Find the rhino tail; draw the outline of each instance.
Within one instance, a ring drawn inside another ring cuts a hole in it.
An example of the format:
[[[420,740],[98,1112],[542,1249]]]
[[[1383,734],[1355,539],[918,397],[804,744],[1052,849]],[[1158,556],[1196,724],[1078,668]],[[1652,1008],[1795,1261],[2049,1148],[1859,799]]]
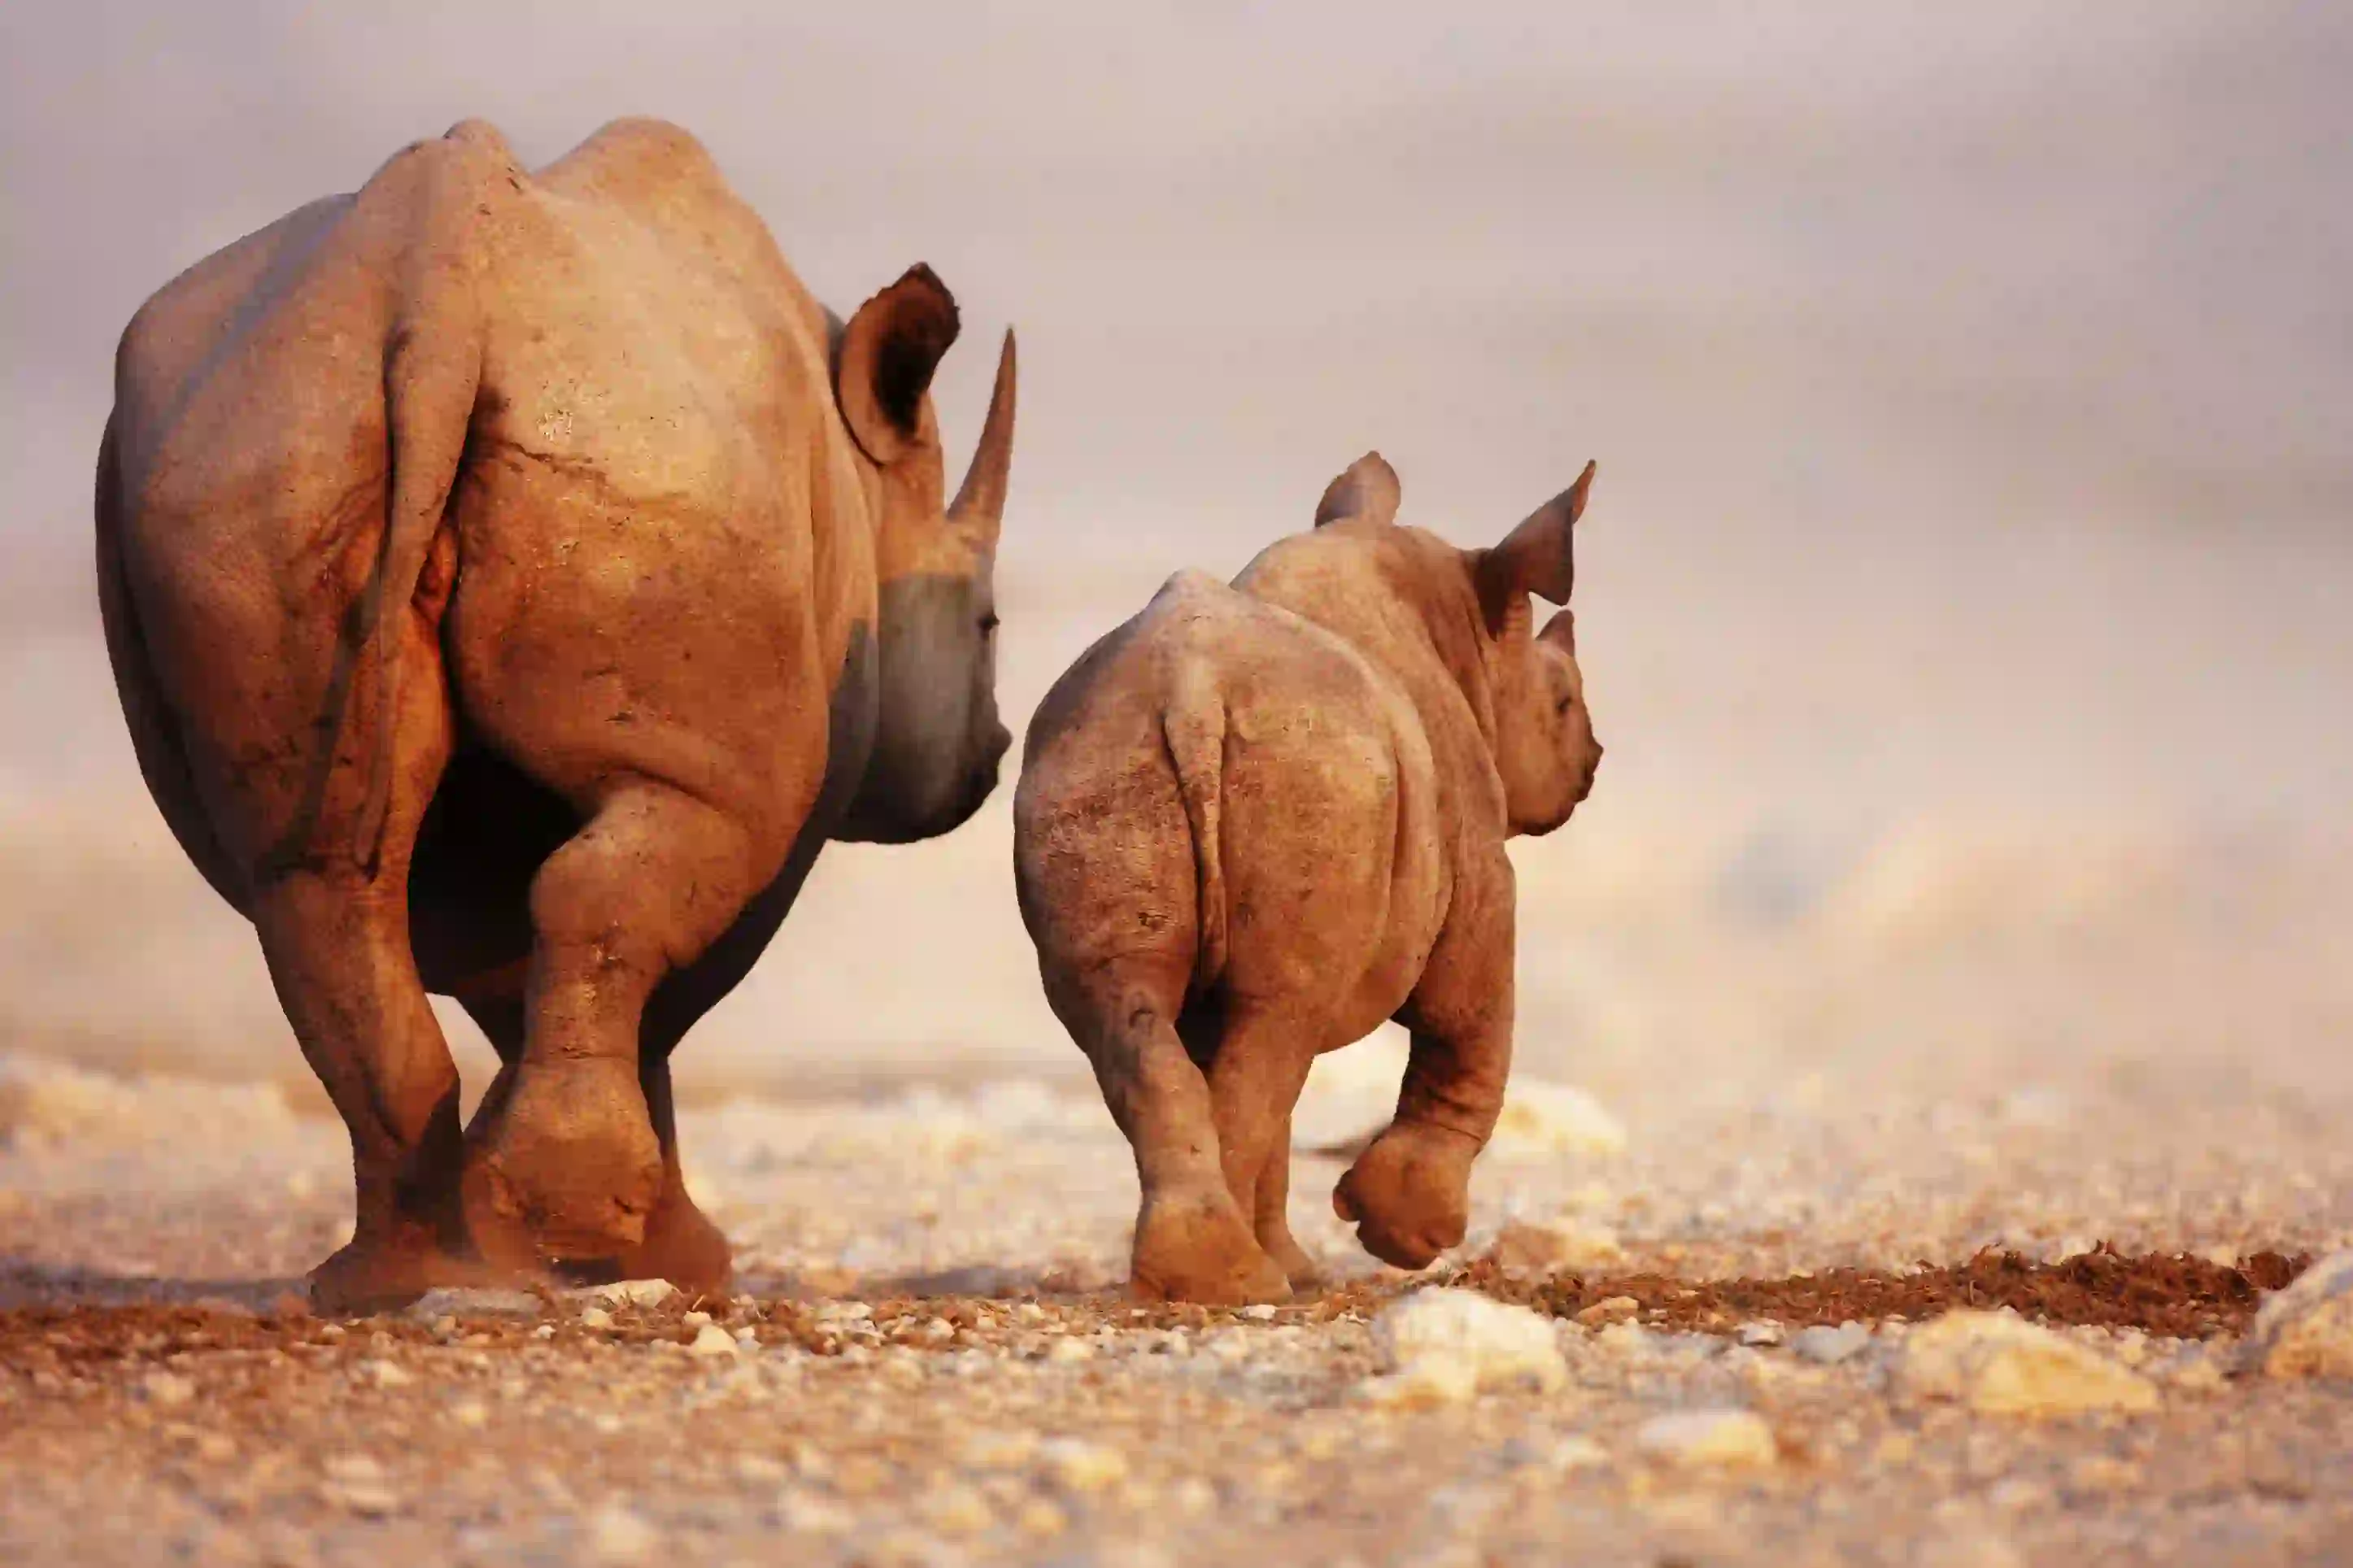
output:
[[[1199,679],[1179,679],[1176,699],[1163,715],[1164,734],[1194,847],[1197,878],[1197,946],[1195,984],[1206,987],[1223,974],[1228,958],[1228,906],[1222,869],[1221,810],[1227,716],[1222,699],[1213,690],[1203,689]]]
[[[387,437],[386,512],[376,564],[360,605],[356,628],[364,640],[376,711],[369,774],[355,827],[353,849],[372,877],[379,868],[395,775],[399,664],[396,650],[403,610],[414,604],[436,536],[440,531],[465,450],[481,380],[484,331],[476,269],[480,248],[470,231],[475,214],[471,163],[487,150],[458,144],[454,138],[420,146],[422,216],[398,260],[396,301],[382,358]]]

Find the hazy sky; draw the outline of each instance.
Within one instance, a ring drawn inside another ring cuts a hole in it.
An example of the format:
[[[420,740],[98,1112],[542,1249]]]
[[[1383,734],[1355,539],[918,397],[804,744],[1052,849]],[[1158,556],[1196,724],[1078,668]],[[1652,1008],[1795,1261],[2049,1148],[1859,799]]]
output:
[[[1930,700],[1978,706],[1981,751],[2021,687],[2021,752],[2109,737],[2112,770],[2147,769],[2191,731],[2252,726],[2261,767],[2290,769],[2353,675],[2353,9],[2322,3],[1876,4],[965,5],[121,4],[29,0],[0,14],[0,128],[5,161],[0,612],[88,650],[88,484],[116,334],[142,298],[200,256],[324,192],[353,189],[403,142],[480,114],[543,162],[618,113],[663,114],[699,132],[818,291],[845,308],[921,258],[958,291],[970,330],[941,387],[954,459],[973,436],[998,326],[1023,331],[1023,402],[1007,545],[1008,681],[1016,702],[1173,566],[1235,567],[1263,540],[1303,522],[1329,474],[1376,445],[1403,471],[1408,517],[1479,541],[1600,458],[1580,595],[1601,691],[1706,738],[1796,729],[1760,711],[1769,699],[1844,716],[1859,745]],[[1691,778],[1691,756],[1635,746],[1626,766]],[[18,757],[58,749],[0,706]],[[2343,781],[2335,763],[2303,777],[2316,799]]]

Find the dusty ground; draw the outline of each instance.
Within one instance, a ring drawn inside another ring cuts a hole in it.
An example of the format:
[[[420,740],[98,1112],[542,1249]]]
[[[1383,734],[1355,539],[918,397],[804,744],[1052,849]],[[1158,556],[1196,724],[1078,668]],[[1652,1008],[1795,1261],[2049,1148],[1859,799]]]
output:
[[[1369,1321],[1409,1281],[1357,1255],[1324,1202],[1341,1159],[1303,1153],[1293,1202],[1303,1239],[1342,1276],[1331,1295],[1268,1315],[1133,1308],[1115,1296],[1134,1188],[1123,1149],[1094,1100],[1039,1079],[807,1102],[731,1100],[698,1110],[686,1130],[699,1182],[743,1246],[743,1295],[607,1310],[576,1299],[329,1324],[307,1316],[289,1292],[347,1224],[339,1133],[268,1089],[102,1082],[20,1059],[13,1067],[15,1132],[0,1169],[0,1562],[1416,1563],[2326,1563],[2353,1559],[2353,1387],[2232,1376],[2247,1314],[2309,1254],[2353,1241],[2353,1156],[2331,1102],[2158,1081],[2043,1083],[1977,1097],[1799,1086],[1780,1099],[1648,1092],[1595,1106],[1543,1094],[1481,1170],[1478,1233],[1445,1275],[1555,1313],[1571,1378],[1559,1392],[1495,1390],[1456,1407],[1373,1409],[1359,1392],[1377,1367]],[[1914,1396],[1891,1373],[1911,1323],[1945,1305],[2008,1303],[2038,1313],[2159,1389],[2152,1413],[2027,1421]],[[1648,1456],[1636,1432],[1663,1411],[1728,1405],[1761,1415],[1779,1451],[1766,1468],[1684,1468]],[[1337,1147],[1377,1103],[1387,1061],[1319,1068],[1302,1146]],[[1852,1315],[1870,1330],[1826,1350],[1799,1331]],[[2105,1240],[2125,1256],[2045,1265]]]

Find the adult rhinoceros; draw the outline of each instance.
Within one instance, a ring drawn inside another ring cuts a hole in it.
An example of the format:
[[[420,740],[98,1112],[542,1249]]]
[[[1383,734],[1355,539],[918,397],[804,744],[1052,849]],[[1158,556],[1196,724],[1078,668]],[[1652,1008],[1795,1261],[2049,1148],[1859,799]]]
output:
[[[815,301],[696,141],[670,125],[627,121],[534,173],[480,121],[403,151],[355,194],[316,202],[196,265],[142,308],[123,335],[95,498],[101,604],[117,685],[149,790],[201,873],[255,926],[286,1016],[350,1131],[358,1194],[354,1238],[311,1274],[313,1300],[337,1309],[402,1301],[437,1285],[563,1266],[711,1287],[727,1277],[729,1250],[681,1185],[667,1058],[685,1031],[746,974],[828,837],[900,843],[947,832],[987,798],[1009,739],[995,710],[992,564],[1008,472],[1016,371],[1008,333],[977,455],[951,505],[928,385],[959,324],[948,290],[918,265],[839,324]],[[470,1127],[460,1131],[458,1077],[427,992],[459,998],[505,1062]]]

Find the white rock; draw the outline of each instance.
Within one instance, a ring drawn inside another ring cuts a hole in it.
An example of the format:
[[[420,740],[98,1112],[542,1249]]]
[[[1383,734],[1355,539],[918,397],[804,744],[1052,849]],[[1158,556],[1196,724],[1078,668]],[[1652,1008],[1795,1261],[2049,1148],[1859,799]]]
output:
[[[1769,1321],[1753,1321],[1740,1325],[1737,1341],[1741,1345],[1750,1347],[1769,1347],[1782,1344],[1786,1337],[1784,1329],[1780,1324]]]
[[[1912,1396],[1955,1400],[1981,1413],[2038,1416],[2096,1411],[2147,1412],[2157,1408],[2158,1392],[2149,1380],[2095,1352],[2007,1312],[1952,1311],[1915,1329],[1905,1337],[1898,1370],[1901,1388]]]
[[[1573,1154],[1608,1157],[1623,1152],[1629,1141],[1622,1124],[1588,1092],[1569,1085],[1524,1078],[1514,1079],[1507,1088],[1505,1103],[1488,1149],[1504,1159]]]
[[[742,1353],[742,1348],[733,1335],[722,1326],[706,1320],[698,1329],[694,1340],[686,1347],[690,1354],[702,1358],[734,1357]]]
[[[197,1387],[192,1379],[171,1372],[157,1370],[148,1373],[141,1382],[141,1391],[147,1403],[168,1408],[183,1406],[194,1402]]]
[[[625,1564],[639,1563],[652,1556],[659,1543],[657,1531],[647,1521],[618,1501],[603,1504],[587,1521],[588,1546],[592,1559],[601,1563]]]
[[[1101,1491],[1124,1479],[1129,1470],[1125,1457],[1118,1450],[1101,1444],[1075,1438],[1052,1438],[1039,1445],[1037,1455],[1048,1473],[1067,1490],[1090,1493]]]
[[[1635,1434],[1636,1448],[1647,1458],[1662,1463],[1689,1467],[1750,1468],[1770,1466],[1778,1459],[1778,1445],[1768,1424],[1751,1411],[1727,1407],[1672,1412],[1651,1418]]]
[[[1261,1303],[1246,1306],[1240,1310],[1240,1316],[1248,1321],[1265,1322],[1272,1321],[1277,1315],[1277,1309],[1271,1305]]]
[[[576,1293],[608,1308],[634,1308],[646,1309],[659,1307],[679,1294],[677,1288],[666,1279],[650,1279],[621,1281],[596,1287]]]
[[[594,1331],[606,1331],[615,1327],[615,1321],[610,1312],[604,1308],[593,1305],[585,1307],[581,1310],[578,1320],[582,1327]]]
[[[1373,1323],[1372,1335],[1382,1370],[1398,1381],[1366,1392],[1379,1402],[1429,1400],[1457,1403],[1480,1392],[1528,1384],[1548,1394],[1565,1385],[1568,1374],[1552,1321],[1526,1308],[1506,1304],[1473,1291],[1442,1289],[1416,1291],[1386,1308]]]
[[[1055,1339],[1049,1348],[1046,1358],[1050,1363],[1069,1363],[1092,1360],[1096,1354],[1095,1347],[1086,1339],[1074,1336],[1062,1336]]]
[[[506,1289],[438,1289],[428,1291],[406,1309],[406,1317],[429,1323],[442,1317],[477,1316],[538,1317],[546,1304],[541,1297],[529,1291]]]
[[[358,1378],[377,1388],[389,1389],[408,1386],[415,1382],[414,1376],[397,1363],[384,1359],[369,1359],[359,1362],[354,1370]]]
[[[1861,1322],[1849,1321],[1836,1326],[1818,1325],[1808,1327],[1788,1339],[1788,1347],[1792,1353],[1803,1360],[1820,1365],[1834,1365],[1852,1358],[1868,1347],[1872,1339],[1871,1330]]]
[[[2242,1352],[2242,1368],[2274,1376],[2353,1379],[2353,1248],[2327,1256],[2263,1303]]]

